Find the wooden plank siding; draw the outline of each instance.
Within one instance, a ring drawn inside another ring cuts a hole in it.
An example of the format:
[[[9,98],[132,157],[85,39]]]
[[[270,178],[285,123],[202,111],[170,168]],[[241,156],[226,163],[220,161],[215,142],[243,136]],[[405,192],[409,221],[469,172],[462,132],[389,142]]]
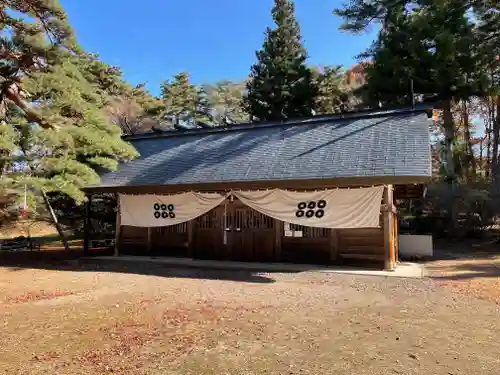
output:
[[[363,259],[377,261],[384,261],[384,245],[383,228],[362,228],[358,229],[338,229],[339,243],[339,256],[343,259]]]
[[[148,251],[148,228],[144,228],[128,226],[121,226],[121,228],[118,235],[117,246],[119,254],[128,255],[147,255]]]
[[[386,191],[380,217],[380,228],[338,229],[313,228],[284,223],[257,212],[235,199],[225,203],[193,221],[169,227],[151,228],[140,228],[121,226],[119,242],[121,254],[165,256],[176,256],[203,259],[268,262],[273,261],[319,264],[330,264],[340,262],[367,261],[381,265],[394,264],[397,260],[397,220],[391,208],[391,216],[386,213],[387,194],[393,194]],[[300,232],[300,236],[290,236],[290,229],[296,232]],[[391,221],[388,227],[388,216]]]

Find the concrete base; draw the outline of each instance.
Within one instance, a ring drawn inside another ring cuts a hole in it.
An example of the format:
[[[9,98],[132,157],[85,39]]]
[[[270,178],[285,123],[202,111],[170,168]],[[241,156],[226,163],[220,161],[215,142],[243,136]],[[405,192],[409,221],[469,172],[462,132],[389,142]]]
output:
[[[231,270],[248,270],[258,272],[304,272],[311,271],[327,273],[350,274],[354,275],[396,277],[407,278],[424,278],[424,269],[423,265],[415,263],[398,263],[393,271],[377,270],[370,270],[359,268],[353,268],[337,266],[322,266],[299,264],[277,263],[258,263],[204,260],[198,260],[187,258],[177,258],[161,257],[161,258],[141,256],[103,256],[99,257],[91,257],[82,259],[91,260],[117,262],[147,262],[171,266]]]

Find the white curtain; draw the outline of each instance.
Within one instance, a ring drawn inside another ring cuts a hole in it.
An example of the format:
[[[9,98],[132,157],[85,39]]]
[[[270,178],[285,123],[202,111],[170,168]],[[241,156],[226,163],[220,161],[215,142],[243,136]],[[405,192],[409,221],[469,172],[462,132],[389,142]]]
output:
[[[192,220],[206,213],[219,205],[225,200],[227,196],[215,193],[204,193],[188,192],[183,194],[167,195],[119,195],[120,205],[120,213],[121,225],[125,225],[139,227],[159,227],[175,225]]]
[[[379,186],[369,188],[341,189],[306,192],[295,192],[277,189],[265,191],[234,191],[233,194],[245,204],[259,212],[279,220],[289,223],[312,227],[329,228],[372,228],[379,227],[379,219],[384,187]]]

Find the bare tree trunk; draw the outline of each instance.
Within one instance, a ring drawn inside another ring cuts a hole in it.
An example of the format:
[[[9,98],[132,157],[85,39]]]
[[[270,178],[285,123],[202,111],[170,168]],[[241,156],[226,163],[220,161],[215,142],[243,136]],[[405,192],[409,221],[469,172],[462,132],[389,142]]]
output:
[[[443,122],[445,141],[446,164],[446,168],[447,174],[450,179],[455,179],[455,169],[453,153],[453,143],[455,139],[455,131],[454,124],[453,115],[451,111],[451,100],[447,100],[444,105],[443,112]]]
[[[49,200],[46,194],[43,190],[40,190],[43,199],[47,209],[49,212],[63,244],[66,251],[69,251],[70,249],[68,241],[64,232],[51,205]]]
[[[51,216],[53,222],[64,246],[65,250],[69,251],[70,249],[69,244],[63,230],[59,223],[56,215],[45,192],[41,189],[39,189],[41,195],[43,199],[47,209]],[[28,167],[33,174],[34,168],[31,162],[27,162]],[[24,146],[22,141],[21,143],[21,147],[22,152],[26,155],[26,150]]]
[[[455,139],[455,126],[453,116],[451,109],[451,99],[449,99],[444,102],[443,111],[443,123],[445,139],[446,168],[447,179],[449,183],[451,195],[450,206],[450,213],[451,229],[453,236],[455,233],[455,226],[457,214],[456,215],[455,202],[456,174],[455,167],[453,149],[453,143]]]
[[[496,109],[496,113],[495,120],[493,124],[493,135],[492,168],[492,176],[494,180],[498,183],[500,181],[497,181],[500,176],[498,176],[499,169],[498,152],[499,147],[500,129],[500,96],[497,96],[495,105]]]
[[[483,175],[483,154],[485,137],[483,136],[480,141],[480,148],[479,163],[478,168],[481,178]]]
[[[473,148],[471,138],[469,118],[468,110],[467,101],[463,101],[462,114],[464,129],[464,135],[467,147],[469,163],[471,168],[472,175],[472,179],[475,179],[476,175],[476,162]],[[469,183],[470,181],[469,166],[467,166],[467,179]]]
[[[492,125],[494,117],[494,111],[492,103],[490,101],[491,98],[488,96],[487,102],[488,108],[488,122],[486,127],[487,139],[487,150],[486,171],[486,177],[489,178],[491,174],[491,143]]]

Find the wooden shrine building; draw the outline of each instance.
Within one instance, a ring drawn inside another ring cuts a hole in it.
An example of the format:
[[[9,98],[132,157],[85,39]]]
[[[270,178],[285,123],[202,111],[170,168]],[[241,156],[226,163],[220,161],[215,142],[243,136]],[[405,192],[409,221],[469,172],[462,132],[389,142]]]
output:
[[[117,209],[116,254],[126,254],[187,257],[191,258],[270,262],[332,263],[359,260],[375,261],[389,269],[393,268],[398,259],[397,200],[421,197],[424,185],[431,179],[431,162],[429,128],[430,112],[425,108],[370,111],[342,115],[320,116],[285,122],[242,124],[216,128],[197,128],[125,137],[140,153],[140,158],[120,165],[117,171],[103,173],[99,185],[86,188],[86,194],[112,193],[125,196],[171,196],[187,192],[224,194],[223,203],[194,219],[174,225],[156,226],[124,226],[120,213],[123,207]],[[287,192],[314,192],[326,190],[358,189],[383,186],[377,208],[377,225],[370,227],[317,227],[284,222],[256,210],[229,192],[234,191],[263,191],[276,189]],[[86,238],[86,251],[90,241]]]

